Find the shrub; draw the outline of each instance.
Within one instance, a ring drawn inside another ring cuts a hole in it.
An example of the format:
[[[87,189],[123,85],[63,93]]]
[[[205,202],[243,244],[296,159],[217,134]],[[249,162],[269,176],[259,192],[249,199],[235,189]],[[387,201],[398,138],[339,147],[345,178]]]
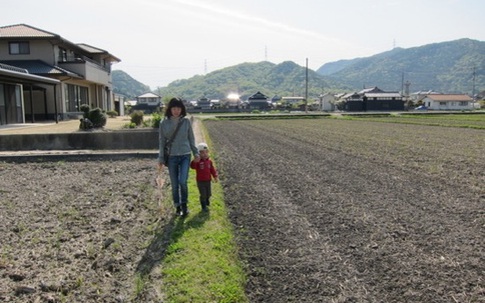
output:
[[[154,113],[152,116],[151,123],[151,127],[155,128],[159,128],[160,123],[162,119],[162,115],[161,115],[158,113]]]
[[[124,125],[123,126],[124,129],[132,129],[137,127],[135,123],[131,122],[129,123],[127,123]]]
[[[135,124],[136,126],[140,126],[142,124],[143,120],[143,115],[144,115],[143,111],[137,110],[130,115],[131,119],[131,122]]]
[[[100,128],[105,126],[107,121],[107,116],[105,112],[104,112],[99,108],[90,109],[90,106],[86,104],[81,104],[80,109],[83,113],[83,119],[80,119],[81,123],[80,124],[80,129],[85,130],[91,129],[94,128]]]
[[[93,127],[96,128],[100,128],[105,126],[107,122],[107,115],[99,108],[95,108],[91,110],[90,110],[88,114],[88,119],[93,123]]]
[[[110,118],[114,118],[114,117],[118,116],[118,112],[115,110],[109,110],[111,111],[107,111],[106,113]]]
[[[88,118],[90,109],[90,106],[87,104],[82,104],[80,107],[80,111],[84,112],[83,113],[83,117],[85,118]]]

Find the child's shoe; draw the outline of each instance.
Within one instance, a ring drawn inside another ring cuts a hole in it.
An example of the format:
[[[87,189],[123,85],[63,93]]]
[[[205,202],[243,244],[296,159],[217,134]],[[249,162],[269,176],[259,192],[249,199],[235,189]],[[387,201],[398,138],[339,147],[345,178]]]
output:
[[[187,204],[182,204],[182,210],[181,215],[182,217],[186,217],[189,213],[189,211],[187,207]]]

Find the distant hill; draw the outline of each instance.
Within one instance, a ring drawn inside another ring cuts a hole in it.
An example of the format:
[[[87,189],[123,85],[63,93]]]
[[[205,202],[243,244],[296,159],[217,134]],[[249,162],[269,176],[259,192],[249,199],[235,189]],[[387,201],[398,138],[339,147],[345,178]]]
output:
[[[409,81],[411,92],[431,90],[446,93],[462,93],[471,94],[473,90],[473,76],[475,72],[475,93],[485,90],[485,42],[467,39],[432,44],[406,49],[398,48],[369,57],[325,63],[316,71],[308,70],[308,98],[314,98],[323,93],[351,92],[360,90],[364,87],[376,86],[387,91],[402,91],[403,82]],[[258,91],[268,96],[305,96],[305,88],[306,68],[289,61],[277,64],[265,61],[257,63],[244,63],[214,71],[206,75],[199,75],[186,79],[177,80],[156,91],[164,96],[179,96],[188,100],[196,100],[202,97],[213,99],[222,99],[232,92],[238,92],[243,100]],[[135,80],[124,72],[114,70],[113,75],[114,91],[132,97],[148,92],[150,87]]]
[[[230,92],[238,92],[243,100],[259,91],[264,94],[270,97],[279,96],[305,96],[306,82],[306,68],[289,61],[277,64],[264,61],[257,63],[244,63],[215,71],[203,76],[198,75],[188,79],[175,81],[169,84],[168,87],[161,89],[162,95],[167,93],[180,96],[188,100],[196,100],[204,96],[211,99],[220,99],[225,98]],[[349,89],[332,80],[327,80],[312,70],[308,70],[308,91],[309,97],[315,97],[322,93],[322,90],[345,90]]]
[[[445,93],[472,93],[473,87],[473,75],[475,71],[475,92],[485,89],[485,42],[468,39],[461,39],[453,41],[432,44],[406,49],[398,48],[369,57],[350,60],[343,60],[325,64],[318,69],[318,73],[329,77],[335,81],[354,88],[377,86],[382,89],[392,91],[401,91],[403,79],[411,83],[410,91],[423,91],[432,90]]]
[[[325,76],[334,74],[342,70],[358,61],[362,59],[363,58],[356,58],[354,59],[334,61],[336,62],[330,62],[325,64],[317,70],[317,73]]]
[[[120,70],[112,70],[113,88],[113,92],[126,96],[131,99],[142,94],[150,91],[150,87],[137,81],[125,72]]]

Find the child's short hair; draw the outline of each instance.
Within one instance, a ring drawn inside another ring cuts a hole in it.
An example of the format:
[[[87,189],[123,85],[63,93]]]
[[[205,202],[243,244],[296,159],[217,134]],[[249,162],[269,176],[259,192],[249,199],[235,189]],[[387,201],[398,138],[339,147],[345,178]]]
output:
[[[208,150],[208,146],[207,144],[202,142],[203,143],[199,143],[197,146],[197,150],[200,151],[204,150]]]

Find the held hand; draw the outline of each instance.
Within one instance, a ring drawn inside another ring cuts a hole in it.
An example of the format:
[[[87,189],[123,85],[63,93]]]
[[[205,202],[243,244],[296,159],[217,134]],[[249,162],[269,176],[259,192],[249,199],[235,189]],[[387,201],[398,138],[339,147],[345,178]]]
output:
[[[214,180],[215,184],[216,183],[219,181],[218,177],[215,177]]]
[[[163,171],[164,164],[162,163],[158,163],[157,166],[158,173],[161,173],[162,169]]]
[[[200,156],[196,156],[193,161],[195,162],[199,162],[201,160]]]

